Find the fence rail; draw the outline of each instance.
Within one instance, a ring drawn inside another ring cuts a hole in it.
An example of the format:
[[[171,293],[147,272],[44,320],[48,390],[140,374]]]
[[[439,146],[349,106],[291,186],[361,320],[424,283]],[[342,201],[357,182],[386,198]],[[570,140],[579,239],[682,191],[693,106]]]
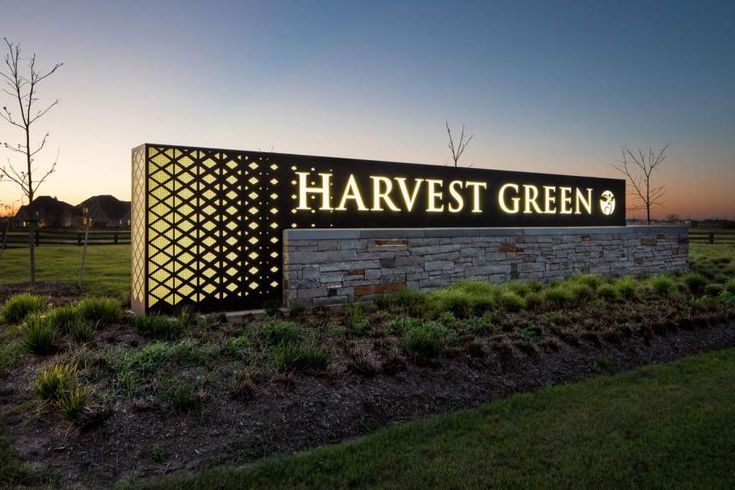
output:
[[[36,246],[52,245],[82,245],[84,242],[84,231],[35,231],[35,242]],[[123,230],[115,231],[106,231],[89,231],[88,238],[88,245],[130,244],[130,231]],[[27,231],[17,231],[5,233],[4,231],[0,231],[0,249],[5,243],[5,248],[10,248],[27,247],[29,238]]]
[[[60,231],[36,231],[35,236],[36,246],[51,245],[83,245],[84,231]],[[718,230],[704,230],[690,229],[689,234],[689,240],[693,243],[726,244],[735,245],[735,230],[726,229]],[[123,230],[113,231],[89,231],[88,243],[91,245],[130,244],[130,231]],[[6,233],[0,229],[0,249],[4,243],[6,248],[28,247],[28,233],[24,231],[15,231]]]
[[[689,232],[689,239],[691,243],[725,244],[735,245],[735,230],[728,229],[714,230],[703,230],[691,229]]]

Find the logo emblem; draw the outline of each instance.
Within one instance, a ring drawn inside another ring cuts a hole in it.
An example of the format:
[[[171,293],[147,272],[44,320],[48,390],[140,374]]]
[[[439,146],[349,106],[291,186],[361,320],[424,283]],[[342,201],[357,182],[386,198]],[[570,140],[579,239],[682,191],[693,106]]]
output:
[[[604,215],[610,215],[614,212],[615,208],[615,198],[613,193],[609,190],[605,190],[601,195],[600,202],[600,209]]]

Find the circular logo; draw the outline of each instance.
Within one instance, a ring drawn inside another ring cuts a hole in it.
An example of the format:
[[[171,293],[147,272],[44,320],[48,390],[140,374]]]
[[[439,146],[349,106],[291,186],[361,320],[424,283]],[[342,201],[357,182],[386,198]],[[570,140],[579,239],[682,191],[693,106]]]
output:
[[[614,212],[615,208],[615,198],[613,193],[609,190],[605,190],[601,195],[600,202],[600,209],[604,215],[610,215]]]

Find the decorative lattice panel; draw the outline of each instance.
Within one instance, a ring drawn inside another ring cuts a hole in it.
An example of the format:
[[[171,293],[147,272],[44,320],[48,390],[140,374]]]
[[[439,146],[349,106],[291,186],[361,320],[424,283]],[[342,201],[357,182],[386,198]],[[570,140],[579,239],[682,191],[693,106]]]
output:
[[[278,222],[277,194],[270,187],[277,178],[278,166],[259,154],[250,155],[244,152],[152,145],[146,145],[133,150],[133,193],[135,202],[133,222],[133,296],[138,304],[135,310],[170,312],[191,304],[202,310],[259,308],[269,300],[281,300],[281,228]],[[145,242],[142,255],[137,240],[142,234]],[[145,214],[140,212],[140,206],[145,206]]]
[[[132,195],[131,218],[131,302],[139,307],[145,303],[145,256],[146,244],[145,237],[146,231],[145,210],[146,186],[145,157],[145,148],[141,146],[134,149],[132,153]]]

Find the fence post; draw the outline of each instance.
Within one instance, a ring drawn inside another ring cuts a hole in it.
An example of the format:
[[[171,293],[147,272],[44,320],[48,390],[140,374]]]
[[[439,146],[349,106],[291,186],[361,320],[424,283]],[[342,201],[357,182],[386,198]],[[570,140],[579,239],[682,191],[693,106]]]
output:
[[[709,235],[709,242],[710,244],[714,244],[714,232],[710,232]]]
[[[114,244],[118,244],[118,234],[116,231],[114,234]]]
[[[82,242],[81,241],[81,237],[82,237],[81,233],[77,233],[77,242],[78,246],[81,246]]]
[[[40,245],[40,233],[37,227],[34,231],[35,235],[35,242],[36,247],[39,247]]]

